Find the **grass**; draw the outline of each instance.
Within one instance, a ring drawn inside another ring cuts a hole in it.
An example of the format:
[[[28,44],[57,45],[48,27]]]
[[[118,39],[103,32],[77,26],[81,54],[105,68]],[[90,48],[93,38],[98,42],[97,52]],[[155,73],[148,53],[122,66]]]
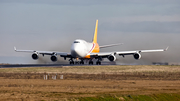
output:
[[[50,73],[67,73],[86,74],[92,74],[109,73],[114,73],[131,72],[168,72],[180,72],[180,66],[156,66],[152,65],[148,66],[144,65],[132,66],[127,66],[112,65],[108,66],[65,66],[61,68],[62,67],[36,67],[38,68],[33,67],[19,68],[0,68],[0,72],[7,73],[28,73],[26,72],[35,73],[45,73],[43,72]]]
[[[0,68],[0,100],[40,100],[45,101],[49,100],[56,101],[64,100],[75,101],[171,101],[180,101],[180,85],[179,87],[180,81],[180,66],[147,66],[143,65],[135,66],[118,66],[114,65],[112,66],[76,66],[54,67],[40,67],[34,68],[36,67],[16,68]],[[64,80],[43,80],[43,76],[48,73],[51,76],[57,74],[58,78],[60,78],[60,75],[64,75]]]
[[[115,95],[107,96],[107,95],[95,97],[88,97],[78,98],[79,101],[180,101],[180,95],[179,93],[173,94],[162,94],[164,93],[160,94],[146,95],[130,95],[122,96],[122,95],[118,97]]]

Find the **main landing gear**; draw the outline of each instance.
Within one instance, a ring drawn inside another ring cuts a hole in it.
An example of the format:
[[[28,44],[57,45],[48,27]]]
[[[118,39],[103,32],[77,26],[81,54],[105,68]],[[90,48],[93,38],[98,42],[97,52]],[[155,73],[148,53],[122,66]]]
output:
[[[101,61],[98,60],[96,63],[96,65],[101,65]],[[89,62],[89,65],[93,65],[93,61],[91,59]]]
[[[98,60],[96,63],[96,65],[101,65],[101,61]]]
[[[93,61],[91,59],[89,62],[89,65],[93,65]]]
[[[75,64],[79,65],[77,64],[84,65],[84,61],[83,60],[79,61],[73,61],[73,59],[70,59],[69,62],[69,64],[74,65]],[[101,65],[101,61],[99,60],[97,60],[96,63],[96,65]],[[93,65],[93,61],[91,60],[89,60],[89,65]]]
[[[101,65],[102,57],[99,57],[96,63],[96,65]]]
[[[71,59],[70,58],[69,63],[73,65],[74,63],[75,62]]]
[[[82,60],[81,59],[80,64],[84,64],[84,61]]]
[[[69,64],[73,64],[71,65],[78,64],[84,64],[84,61],[83,60],[79,61],[75,61],[74,63],[73,59],[70,59],[69,62]]]

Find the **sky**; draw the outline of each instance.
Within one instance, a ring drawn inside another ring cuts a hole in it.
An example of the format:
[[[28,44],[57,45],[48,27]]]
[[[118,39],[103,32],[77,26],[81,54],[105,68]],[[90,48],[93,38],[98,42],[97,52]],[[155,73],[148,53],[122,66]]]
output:
[[[180,0],[115,0],[111,1],[107,0],[41,0],[0,0],[0,63],[20,64],[39,63],[52,63],[49,56],[42,57],[38,60],[32,60],[30,53],[18,53],[14,51],[14,45],[18,49],[51,51],[70,52],[72,42],[76,39],[82,39],[91,42],[93,37],[96,19],[100,20],[99,21],[98,32],[98,41],[99,45],[102,45],[118,43],[124,43],[123,45],[105,49],[99,50],[103,52],[116,51],[121,51],[149,49],[159,49],[166,48],[168,45],[169,47],[168,51],[164,52],[152,53],[141,53],[142,58],[140,60],[136,60],[131,56],[125,56],[125,58],[121,57],[117,55],[117,63],[122,64],[150,64],[153,62],[163,62],[180,63],[180,39]],[[62,58],[58,57],[58,61],[55,63],[67,63]]]

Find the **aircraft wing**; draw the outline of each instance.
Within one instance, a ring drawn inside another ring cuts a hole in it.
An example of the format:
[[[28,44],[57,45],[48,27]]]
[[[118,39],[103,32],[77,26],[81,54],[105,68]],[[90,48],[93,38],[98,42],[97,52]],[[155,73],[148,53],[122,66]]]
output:
[[[42,51],[28,50],[17,50],[15,46],[14,49],[16,52],[22,52],[35,53],[45,55],[60,55],[62,57],[71,57],[71,54],[69,53],[63,52],[49,51]]]
[[[124,56],[125,55],[132,55],[137,53],[146,52],[158,52],[165,51],[169,48],[168,47],[165,49],[161,49],[147,50],[143,50],[129,51],[121,51],[109,52],[105,52],[93,53],[89,54],[93,57],[93,56],[96,57],[106,57],[110,55],[116,55],[116,54]]]

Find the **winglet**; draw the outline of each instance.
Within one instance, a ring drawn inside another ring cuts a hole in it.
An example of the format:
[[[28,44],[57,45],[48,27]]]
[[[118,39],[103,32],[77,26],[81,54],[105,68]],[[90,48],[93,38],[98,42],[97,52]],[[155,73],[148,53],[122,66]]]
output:
[[[98,20],[96,20],[95,32],[94,33],[93,43],[97,43],[97,34],[98,24]]]
[[[17,51],[16,47],[14,45],[14,50]]]
[[[167,51],[169,47],[169,46],[165,49],[163,50],[166,51]]]

